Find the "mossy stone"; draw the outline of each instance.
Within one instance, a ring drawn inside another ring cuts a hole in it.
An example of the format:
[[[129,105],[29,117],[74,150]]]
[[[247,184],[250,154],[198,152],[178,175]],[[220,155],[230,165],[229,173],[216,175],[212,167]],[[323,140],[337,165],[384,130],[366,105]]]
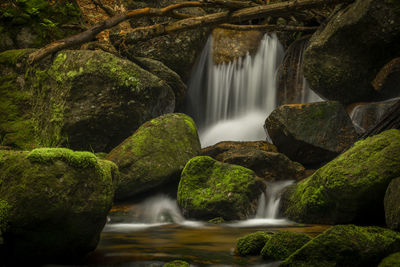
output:
[[[169,183],[178,183],[180,174],[187,161],[200,153],[200,143],[195,124],[189,116],[179,113],[169,113],[151,120],[145,123],[130,137],[125,140],[108,154],[107,159],[116,163],[120,170],[121,174],[121,179],[116,192],[116,198],[119,199],[129,198],[139,193],[144,192]]]
[[[392,179],[400,176],[400,130],[392,129],[355,143],[351,148],[318,170],[311,176],[287,188],[283,194],[281,201],[281,209],[284,215],[290,219],[298,222],[331,224],[359,222],[364,223],[384,223],[384,212],[383,201],[387,187]]]
[[[217,217],[221,217],[225,220],[232,220],[245,219],[255,214],[259,196],[263,191],[265,186],[261,179],[256,176],[254,172],[246,168],[236,165],[221,163],[207,156],[199,156],[191,159],[186,165],[182,172],[181,179],[179,184],[177,198],[178,204],[186,217],[207,220]]]
[[[106,221],[106,217],[113,203],[114,191],[114,185],[118,178],[118,170],[115,164],[109,161],[97,159],[91,152],[74,152],[68,149],[59,148],[55,149],[43,148],[29,152],[0,150],[0,201],[6,201],[9,206],[7,218],[7,226],[3,234],[5,248],[9,251],[6,261],[12,264],[26,262],[37,264],[44,261],[60,262],[77,260],[96,247],[102,229]]]
[[[190,264],[184,261],[180,260],[175,260],[171,262],[169,262],[163,265],[163,267],[189,267],[190,265]]]
[[[385,258],[379,263],[378,267],[391,267],[400,266],[400,252],[399,252],[392,254]]]
[[[384,228],[372,226],[368,227],[364,227],[352,225],[337,225],[327,230],[310,241],[283,261],[280,266],[317,267],[374,267],[385,257],[400,250],[400,233],[395,232]]]
[[[279,231],[271,236],[264,246],[261,251],[261,255],[264,259],[281,260],[285,259],[312,239],[306,234],[287,231]]]
[[[165,113],[172,112],[175,106],[174,92],[165,82],[131,62],[102,51],[61,51],[52,59],[47,59],[40,65],[30,66],[27,62],[27,57],[32,50],[25,49],[8,51],[0,53],[0,83],[0,145],[4,145],[19,149],[29,150],[36,147],[52,147],[67,146],[76,150],[85,150],[97,152],[108,152],[130,135],[144,122]]]
[[[257,231],[259,232],[252,233],[237,239],[236,247],[238,252],[241,256],[254,255],[259,255],[262,249],[274,233],[273,232],[265,231]]]

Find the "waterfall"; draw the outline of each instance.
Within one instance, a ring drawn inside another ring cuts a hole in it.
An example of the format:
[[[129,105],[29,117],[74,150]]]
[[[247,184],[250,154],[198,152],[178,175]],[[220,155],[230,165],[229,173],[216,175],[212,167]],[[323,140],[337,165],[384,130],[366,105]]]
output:
[[[268,115],[276,106],[276,87],[275,74],[283,56],[283,49],[275,34],[270,36],[266,34],[262,39],[258,49],[254,56],[248,54],[229,63],[217,65],[213,63],[211,50],[212,44],[212,38],[210,37],[196,67],[189,84],[188,97],[189,113],[195,120],[199,128],[199,133],[202,146],[208,146],[224,140],[238,141],[251,140],[262,140],[266,138],[263,126],[264,121]]]
[[[280,181],[269,183],[267,183],[267,188],[265,193],[260,196],[259,204],[257,209],[256,218],[277,219],[279,208],[280,198],[279,193],[286,187],[294,183],[294,180],[287,180],[285,181]]]

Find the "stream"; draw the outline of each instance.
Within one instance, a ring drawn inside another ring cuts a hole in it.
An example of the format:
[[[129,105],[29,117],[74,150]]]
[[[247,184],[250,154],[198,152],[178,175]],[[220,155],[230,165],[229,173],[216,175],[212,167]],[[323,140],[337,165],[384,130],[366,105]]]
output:
[[[255,218],[241,221],[223,223],[218,225],[206,222],[186,220],[181,214],[175,199],[161,194],[151,197],[138,203],[125,203],[115,205],[109,214],[109,220],[102,233],[100,242],[96,250],[90,254],[85,264],[99,266],[163,266],[166,262],[178,259],[187,261],[193,266],[278,266],[279,262],[264,262],[261,257],[241,257],[235,254],[236,239],[247,234],[258,231],[273,231],[286,230],[306,233],[311,236],[315,236],[330,227],[323,225],[300,225],[282,218],[277,218],[277,211],[279,203],[278,193],[285,187],[294,182],[290,181],[282,181],[268,184],[266,193],[260,196],[259,206]]]

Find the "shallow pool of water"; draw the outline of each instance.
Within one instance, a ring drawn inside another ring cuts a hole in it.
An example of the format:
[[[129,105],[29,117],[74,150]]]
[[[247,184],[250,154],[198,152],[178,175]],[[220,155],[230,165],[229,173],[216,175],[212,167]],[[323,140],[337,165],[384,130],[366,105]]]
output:
[[[326,230],[330,226],[318,225],[299,225],[286,220],[266,219],[259,219],[216,225],[203,222],[188,221],[184,220],[178,223],[158,222],[142,222],[136,219],[139,217],[138,206],[132,205],[117,205],[112,210],[109,222],[104,229],[97,249],[89,255],[86,264],[102,266],[161,266],[166,262],[178,259],[187,261],[193,266],[278,266],[280,262],[264,262],[261,257],[240,257],[235,252],[236,239],[249,233],[268,230],[273,231],[285,230],[301,232],[314,236]]]

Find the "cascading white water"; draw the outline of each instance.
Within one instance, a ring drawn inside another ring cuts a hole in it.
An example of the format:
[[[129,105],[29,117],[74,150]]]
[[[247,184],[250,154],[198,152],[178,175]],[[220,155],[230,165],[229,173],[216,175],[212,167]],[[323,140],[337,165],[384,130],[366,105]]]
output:
[[[266,135],[262,126],[267,116],[276,106],[276,84],[275,77],[276,71],[283,57],[283,49],[277,37],[273,34],[264,36],[255,55],[251,56],[250,54],[226,64],[217,65],[213,64],[211,49],[213,41],[210,37],[197,65],[191,79],[188,92],[189,112],[194,118],[199,128],[199,133],[202,146],[208,146],[224,140],[240,141],[247,140],[265,140]]]
[[[294,180],[288,180],[284,181],[279,181],[271,183],[267,183],[267,191],[260,196],[259,204],[257,210],[256,218],[262,218],[277,219],[279,208],[280,198],[279,193],[286,187],[294,183]]]
[[[176,201],[164,195],[159,195],[146,199],[140,206],[140,221],[147,223],[181,223],[185,220],[180,211]]]
[[[199,227],[203,226],[203,223],[194,221],[186,220],[181,213],[176,201],[165,195],[161,194],[159,195],[153,196],[143,201],[139,206],[138,214],[130,219],[131,220],[123,223],[114,223],[111,221],[107,224],[104,230],[106,232],[115,232],[138,230],[145,228],[159,226],[167,224],[176,224],[188,227]]]

